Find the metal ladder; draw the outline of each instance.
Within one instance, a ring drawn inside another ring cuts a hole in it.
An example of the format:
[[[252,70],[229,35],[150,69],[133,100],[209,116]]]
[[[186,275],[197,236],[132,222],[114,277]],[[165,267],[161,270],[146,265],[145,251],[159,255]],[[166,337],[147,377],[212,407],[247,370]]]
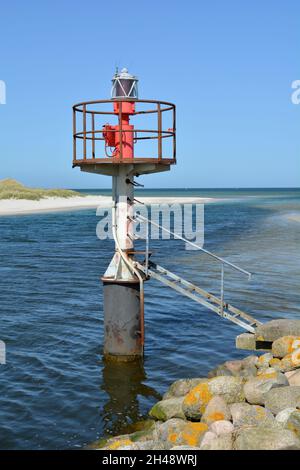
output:
[[[145,278],[153,278],[202,305],[220,316],[229,320],[249,332],[254,333],[256,326],[263,324],[250,315],[229,304],[224,301],[224,268],[225,266],[245,275],[250,279],[251,273],[232,263],[199,246],[183,237],[148,219],[139,214],[135,216],[134,220],[141,222],[146,224],[146,240],[145,261],[141,263],[137,261],[133,262],[133,265],[144,274]],[[220,263],[221,267],[221,283],[220,298],[214,295],[197,286],[151,261],[150,262],[149,241],[149,224],[153,225],[174,236],[174,238],[181,240],[199,250],[209,256],[216,261]]]
[[[222,302],[221,298],[215,296],[177,275],[158,265],[149,260],[148,266],[145,265],[138,262],[135,263],[136,267],[146,276],[157,280],[198,303],[214,312],[220,316],[227,319],[241,327],[249,332],[254,333],[255,329],[253,329],[262,323],[258,321],[250,315],[227,303]]]

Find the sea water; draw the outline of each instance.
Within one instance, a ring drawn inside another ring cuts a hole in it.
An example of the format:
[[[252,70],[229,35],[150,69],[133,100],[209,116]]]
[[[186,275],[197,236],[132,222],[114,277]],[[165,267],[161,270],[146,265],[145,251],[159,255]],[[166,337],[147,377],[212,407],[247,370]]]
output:
[[[146,282],[145,289],[146,350],[144,363],[134,364],[105,364],[102,359],[103,329],[103,293],[100,279],[113,255],[113,241],[96,239],[96,226],[99,219],[94,209],[32,215],[0,217],[0,312],[1,316],[0,339],[6,343],[6,365],[0,365],[0,448],[5,449],[47,449],[80,448],[104,435],[121,433],[130,424],[146,417],[151,406],[158,400],[172,382],[179,378],[205,376],[210,369],[230,358],[243,357],[249,353],[235,350],[235,336],[242,332],[240,328],[155,281]],[[251,281],[229,269],[225,269],[225,300],[263,321],[279,318],[300,318],[299,263],[300,191],[296,189],[284,190],[206,190],[140,190],[137,195],[154,196],[195,196],[216,198],[216,202],[205,205],[205,248],[254,273]],[[151,244],[153,260],[191,281],[215,293],[220,291],[220,265],[202,253],[187,250],[180,240],[153,240]],[[108,194],[108,191],[81,190],[93,194]]]

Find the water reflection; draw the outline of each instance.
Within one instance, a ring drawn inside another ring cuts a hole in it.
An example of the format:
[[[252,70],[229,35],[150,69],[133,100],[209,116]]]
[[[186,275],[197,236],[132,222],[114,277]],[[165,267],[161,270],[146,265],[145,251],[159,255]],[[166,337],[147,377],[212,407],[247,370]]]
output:
[[[110,362],[103,360],[103,382],[101,388],[107,393],[108,398],[102,409],[104,424],[104,434],[109,434],[116,435],[122,433],[131,424],[145,418],[140,411],[140,400],[144,398],[153,398],[153,402],[161,399],[161,395],[154,389],[144,383],[147,378],[143,363],[143,361],[138,361],[125,363]]]

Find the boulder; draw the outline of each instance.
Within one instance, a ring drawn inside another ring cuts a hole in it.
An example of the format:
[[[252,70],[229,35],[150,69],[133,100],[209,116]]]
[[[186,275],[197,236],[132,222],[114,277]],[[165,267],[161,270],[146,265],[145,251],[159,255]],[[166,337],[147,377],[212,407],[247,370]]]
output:
[[[117,436],[109,439],[105,442],[105,445],[99,447],[98,450],[116,450],[129,446],[133,446],[134,444],[131,440],[129,436],[130,435],[125,435],[121,436]]]
[[[225,401],[227,403],[231,403],[243,401],[245,400],[243,389],[243,379],[236,377],[219,376],[208,380],[194,387],[185,397],[183,403],[183,410],[186,417],[193,419],[200,419],[204,412],[207,405],[212,398],[217,395],[221,396]]]
[[[233,375],[231,371],[223,364],[218,366],[215,369],[211,370],[208,374],[208,378],[213,378],[219,376],[231,376]]]
[[[209,427],[209,430],[218,436],[222,434],[231,433],[234,431],[234,427],[232,423],[230,421],[224,420],[214,421]]]
[[[224,367],[230,371],[234,376],[238,376],[243,366],[243,361],[241,360],[229,360],[224,363]]]
[[[177,446],[171,447],[171,450],[200,450],[200,447],[197,447],[185,445],[181,445]]]
[[[269,366],[276,370],[281,370],[281,360],[278,358],[273,357],[270,361],[269,364]]]
[[[247,403],[238,403],[230,405],[230,408],[232,416],[233,424],[235,427],[248,426],[259,426],[261,425],[272,426],[277,423],[275,423],[275,419],[270,411],[261,406],[257,405],[250,405]]]
[[[135,443],[136,447],[137,445],[137,450],[168,450],[172,447],[168,444],[163,442],[164,441],[152,440],[147,440],[149,441],[139,442]]]
[[[127,445],[121,446],[117,448],[118,451],[125,450],[129,451],[130,449],[130,451],[135,450],[139,450],[139,446],[136,444],[132,443],[131,445]]]
[[[243,364],[243,368],[252,367],[252,366],[256,366],[258,361],[258,356],[254,355],[249,355],[251,356],[248,356],[242,360]]]
[[[292,353],[292,352],[300,347],[300,336],[288,335],[290,336],[284,336],[279,338],[273,342],[272,347],[272,353],[274,357],[278,358],[282,358],[288,354]]]
[[[217,437],[217,435],[213,432],[209,430],[205,433],[201,442],[201,447],[208,445],[209,443]]]
[[[264,369],[268,367],[270,362],[273,358],[273,355],[270,353],[266,353],[258,357],[258,359],[256,365],[258,368],[262,368]]]
[[[172,418],[180,418],[184,419],[185,417],[183,412],[182,405],[184,397],[180,397],[176,398],[171,398],[164,400],[160,401],[153,406],[149,413],[151,417],[158,420],[165,421]]]
[[[300,439],[300,410],[296,409],[298,410],[294,410],[289,416],[285,426],[288,429],[294,432],[299,439]]]
[[[202,439],[208,428],[207,424],[203,423],[193,422],[187,422],[183,430],[177,434],[176,433],[169,435],[169,441],[173,443],[173,445],[183,445],[196,446],[196,447],[200,446]]]
[[[205,410],[202,416],[201,421],[206,423],[209,425],[214,422],[220,420],[231,420],[231,415],[229,407],[225,401],[221,396],[216,396],[211,399],[207,405]]]
[[[242,377],[248,378],[251,377],[255,377],[257,373],[257,369],[253,364],[252,366],[244,367],[240,372],[239,376]]]
[[[277,428],[271,428],[264,426],[257,426],[255,427],[251,426],[249,427],[240,428],[237,432],[234,446],[236,450],[277,450],[300,449],[300,441],[293,432],[287,429]]]
[[[279,338],[285,336],[295,335],[296,336],[300,336],[300,320],[280,319],[276,320],[273,320],[263,324],[259,325],[256,329],[255,333],[255,337],[257,341],[266,341],[273,342]]]
[[[167,441],[171,442],[170,437],[171,436],[175,434],[178,434],[184,429],[187,422],[184,420],[176,418],[171,418],[173,419],[168,420],[164,423],[158,424],[154,438],[161,441],[167,442]]]
[[[282,387],[288,385],[288,382],[285,376],[281,373],[275,370],[270,371],[272,372],[265,372],[256,377],[251,378],[245,383],[244,388],[244,393],[247,401],[251,404],[264,405],[264,394],[273,388],[278,387]]]
[[[223,397],[227,404],[235,403],[236,402],[241,402],[245,400],[243,389],[244,381],[241,377],[217,377],[209,380],[209,389],[213,397],[214,396],[218,395]]]
[[[300,386],[300,369],[298,370],[294,371],[289,371],[285,373],[285,377],[286,376],[289,383],[289,385],[293,385]]]
[[[158,430],[158,434],[159,440],[162,440],[173,447],[178,445],[199,446],[204,435],[208,428],[206,423],[193,422],[189,422],[179,419],[173,418],[160,425]]]
[[[284,409],[277,414],[275,418],[278,423],[284,427],[285,427],[290,415],[295,411],[296,411],[296,408],[290,407]]]
[[[202,450],[233,450],[233,434],[231,433],[226,433],[215,437],[215,438],[211,439],[206,443],[202,441],[200,448]]]
[[[281,361],[281,370],[284,372],[292,370],[300,367],[300,348],[297,349],[291,353],[287,354]]]
[[[236,348],[238,349],[251,350],[255,350],[256,348],[256,342],[255,335],[251,333],[242,333],[236,337]]]
[[[264,396],[264,403],[265,407],[271,411],[275,415],[286,408],[293,407],[300,407],[300,386],[285,386],[273,388],[267,392]]]
[[[194,378],[190,379],[180,379],[176,381],[172,384],[171,385],[167,392],[164,394],[163,399],[171,398],[176,397],[182,397],[186,395],[193,388],[197,385],[203,382],[205,382],[208,380],[205,378]]]

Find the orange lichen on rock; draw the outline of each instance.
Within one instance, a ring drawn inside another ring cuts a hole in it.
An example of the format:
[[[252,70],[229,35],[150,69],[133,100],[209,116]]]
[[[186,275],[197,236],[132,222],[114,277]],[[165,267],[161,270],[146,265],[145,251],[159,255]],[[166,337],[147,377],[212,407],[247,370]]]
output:
[[[258,372],[257,376],[262,379],[270,379],[274,378],[274,380],[277,376],[277,371],[269,371],[271,372],[265,371],[261,371],[263,372]]]
[[[300,348],[298,348],[298,349],[286,355],[281,361],[281,369],[284,371],[295,368],[300,366]]]
[[[117,440],[108,445],[106,448],[110,450],[116,450],[120,447],[131,445],[132,445],[132,441],[129,439],[119,439],[121,440]]]
[[[168,440],[173,443],[177,443],[176,442],[178,438],[178,433],[170,433],[168,437]]]
[[[221,420],[225,420],[225,418],[224,413],[220,412],[213,412],[206,416],[206,420],[209,422],[212,422]]]
[[[208,428],[207,424],[203,423],[189,423],[184,431],[182,431],[181,436],[183,443],[183,445],[196,446],[200,444],[200,441],[202,436],[208,429]]]
[[[168,441],[173,444],[180,445],[184,445],[195,446],[199,445],[203,434],[208,430],[208,425],[204,423],[198,423],[188,422],[182,431],[178,432],[179,433],[174,432],[170,432],[168,436]]]
[[[271,367],[272,366],[275,366],[280,365],[280,361],[281,362],[279,358],[272,358],[269,363]]]
[[[209,384],[206,382],[198,385],[191,390],[186,396],[184,400],[184,404],[188,406],[193,406],[198,404],[199,403],[201,408],[205,407],[212,397],[212,395],[209,389]]]

